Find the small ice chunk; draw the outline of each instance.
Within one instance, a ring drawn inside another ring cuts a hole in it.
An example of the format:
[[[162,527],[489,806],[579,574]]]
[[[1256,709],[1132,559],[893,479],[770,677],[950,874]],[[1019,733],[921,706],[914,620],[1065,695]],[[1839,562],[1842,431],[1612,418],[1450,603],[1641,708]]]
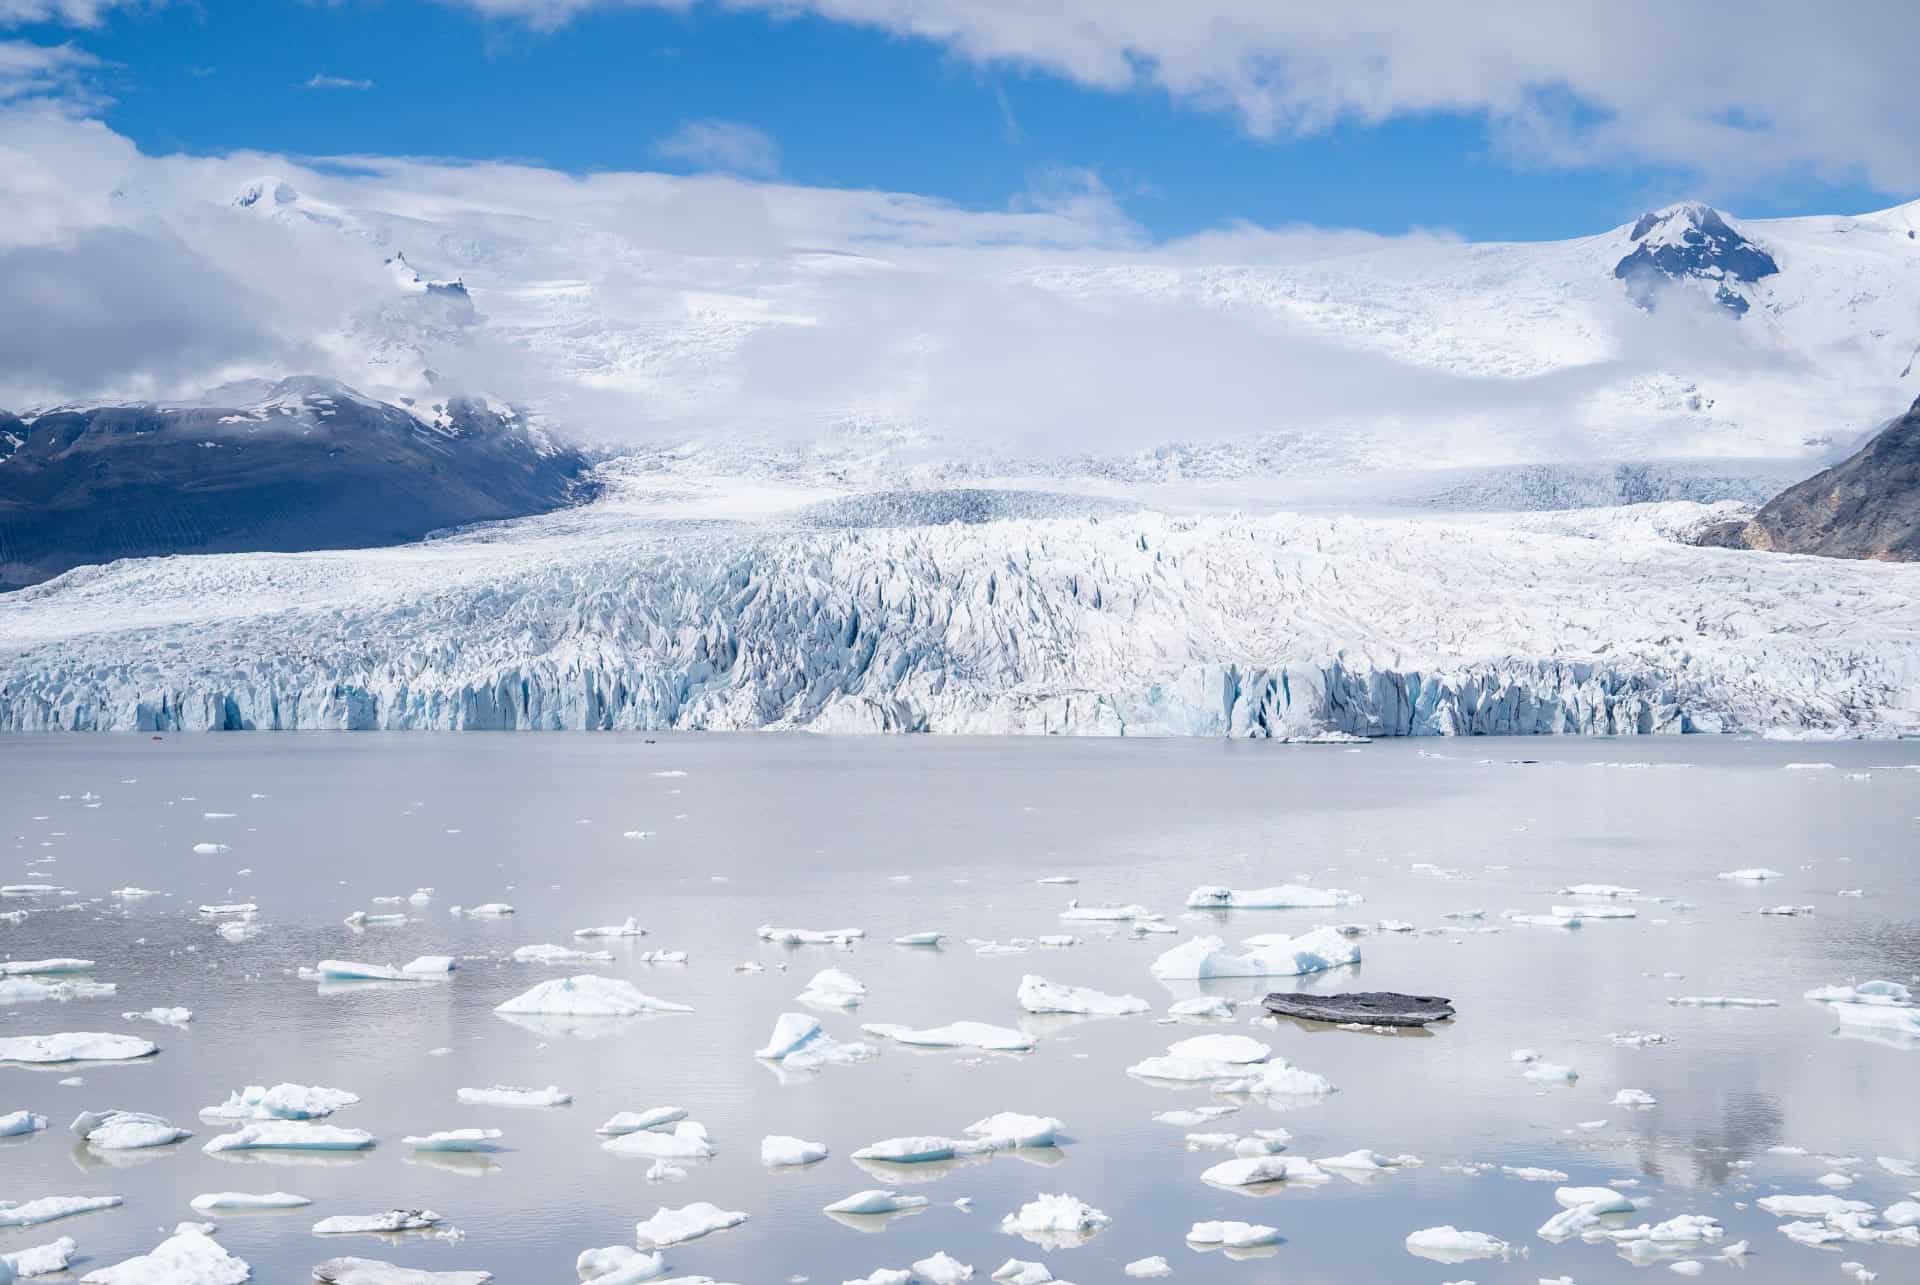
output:
[[[924,931],[902,935],[893,939],[893,944],[900,946],[915,947],[938,947],[946,934],[932,931]]]
[[[486,1088],[463,1087],[457,1090],[456,1099],[460,1104],[517,1107],[555,1107],[571,1104],[571,1094],[557,1086],[531,1087],[497,1085]]]
[[[538,944],[519,947],[512,952],[511,959],[517,963],[566,964],[611,962],[614,956],[608,951],[586,951],[555,944]]]
[[[1782,872],[1763,867],[1751,867],[1720,873],[1717,877],[1723,880],[1745,882],[1762,882],[1786,877]]]
[[[494,1011],[503,1014],[540,1015],[579,1017],[611,1017],[663,1012],[692,1012],[692,1007],[648,996],[624,980],[584,974],[541,982],[526,992],[497,1006]]]
[[[403,1137],[403,1142],[418,1151],[443,1152],[489,1152],[499,1150],[497,1140],[504,1136],[502,1130],[495,1128],[464,1128]]]
[[[312,1268],[312,1279],[322,1285],[486,1285],[494,1279],[487,1271],[442,1271],[401,1267],[384,1261],[350,1256],[326,1260]],[[623,1285],[616,1280],[612,1285]]]
[[[1253,909],[1334,908],[1357,904],[1364,900],[1359,894],[1344,889],[1323,889],[1295,884],[1286,884],[1263,888],[1243,890],[1213,885],[1203,885],[1194,889],[1186,900],[1186,907],[1196,909]]]
[[[336,1215],[315,1222],[312,1230],[315,1235],[359,1234],[378,1234],[422,1230],[435,1226],[441,1221],[440,1216],[431,1210],[415,1209],[395,1209],[372,1215]]]
[[[1508,1243],[1487,1233],[1460,1230],[1450,1225],[1421,1229],[1408,1235],[1405,1241],[1406,1248],[1412,1254],[1444,1263],[1456,1263],[1485,1258],[1507,1257],[1513,1249]]]
[[[826,1158],[829,1152],[825,1144],[782,1135],[769,1135],[763,1139],[761,1146],[761,1163],[767,1166],[795,1166],[811,1164]]]
[[[863,1215],[884,1215],[925,1208],[930,1204],[926,1197],[900,1194],[889,1190],[871,1189],[855,1193],[825,1206],[823,1211],[830,1214]]]
[[[1234,1001],[1221,996],[1199,996],[1175,1002],[1168,1008],[1169,1016],[1186,1017],[1231,1018],[1235,1011]]]
[[[1145,1001],[1131,995],[1114,996],[1089,988],[1052,983],[1036,975],[1025,975],[1017,988],[1016,999],[1026,1012],[1038,1014],[1077,1014],[1115,1016],[1146,1012],[1149,1006]]]
[[[158,1046],[145,1039],[129,1035],[91,1032],[65,1032],[39,1036],[0,1037],[0,1063],[56,1064],[66,1062],[135,1060],[158,1052]]]
[[[576,938],[616,938],[646,936],[646,930],[638,926],[634,917],[629,916],[622,924],[574,929],[572,935]]]
[[[1249,1156],[1239,1156],[1212,1166],[1201,1174],[1202,1181],[1221,1187],[1236,1188],[1283,1182],[1325,1182],[1330,1176],[1312,1160],[1275,1154]]]
[[[664,1247],[679,1244],[740,1225],[749,1218],[745,1212],[723,1210],[708,1202],[695,1202],[679,1209],[661,1206],[653,1216],[636,1224],[636,1238],[642,1247]]]
[[[618,1136],[639,1131],[655,1129],[687,1118],[688,1112],[682,1107],[656,1107],[643,1111],[625,1111],[617,1113],[600,1126],[596,1132],[606,1136]]]
[[[576,1273],[582,1285],[636,1285],[664,1274],[666,1267],[664,1256],[658,1253],[649,1253],[625,1246],[617,1245],[584,1251],[576,1258]]]
[[[788,945],[817,944],[847,946],[866,935],[863,928],[847,928],[828,930],[817,930],[786,928],[763,924],[758,930],[759,940]]]
[[[974,1048],[990,1051],[1026,1051],[1034,1048],[1035,1040],[1020,1031],[975,1021],[961,1021],[934,1028],[916,1029],[901,1024],[873,1023],[863,1025],[862,1030],[869,1034],[909,1045],[927,1047]]]
[[[1135,1278],[1155,1278],[1170,1275],[1171,1269],[1165,1257],[1156,1255],[1131,1261],[1124,1266],[1123,1271],[1125,1275]]]
[[[249,1124],[236,1131],[216,1136],[204,1145],[203,1150],[208,1153],[249,1150],[352,1151],[368,1149],[374,1145],[374,1137],[366,1131],[301,1121],[274,1120]]]
[[[1765,1008],[1778,1007],[1778,1001],[1768,998],[1713,996],[1684,996],[1667,998],[1669,1005],[1681,1007],[1720,1007]]]
[[[0,1229],[30,1227],[68,1217],[118,1206],[124,1202],[119,1196],[80,1196],[72,1197],[50,1196],[22,1202],[0,1201]]]
[[[855,977],[839,969],[829,968],[820,971],[814,975],[798,998],[800,1002],[840,1008],[858,1007],[867,994],[867,987]]]
[[[1624,1088],[1617,1091],[1609,1105],[1623,1107],[1651,1107],[1657,1105],[1657,1098],[1644,1090],[1629,1088]]]
[[[70,1126],[71,1132],[98,1150],[135,1150],[170,1145],[191,1136],[190,1131],[176,1127],[160,1116],[114,1109],[79,1113]]]
[[[0,977],[78,973],[91,970],[95,965],[93,960],[73,958],[50,958],[35,960],[0,960]]]
[[[148,1010],[137,1012],[122,1012],[123,1019],[131,1021],[144,1020],[183,1029],[191,1022],[193,1015],[192,1010],[182,1007],[156,1007]]]
[[[225,1103],[201,1110],[200,1117],[209,1120],[311,1120],[329,1116],[339,1109],[360,1102],[358,1094],[325,1087],[283,1083],[272,1087],[248,1086],[231,1094]]]
[[[1237,955],[1227,951],[1221,938],[1210,936],[1195,937],[1161,954],[1150,967],[1151,974],[1161,980],[1203,980],[1216,978],[1284,976],[1303,975],[1361,962],[1359,946],[1332,929],[1323,927],[1293,938],[1273,933],[1248,939],[1249,953]]]
[[[954,1285],[972,1278],[974,1270],[970,1265],[960,1263],[945,1252],[940,1251],[926,1258],[913,1262],[912,1268],[916,1282],[925,1281],[929,1285]]]
[[[1110,1216],[1075,1197],[1063,1194],[1041,1194],[1004,1218],[999,1227],[1003,1233],[1015,1235],[1046,1248],[1061,1249],[1079,1245],[1112,1223]]]
[[[0,1263],[21,1279],[28,1279],[65,1272],[79,1245],[74,1238],[63,1236],[53,1241],[30,1248],[0,1253]],[[14,1279],[0,1272],[0,1279],[9,1280]]]
[[[612,1154],[661,1160],[706,1159],[716,1154],[705,1126],[698,1121],[684,1120],[671,1125],[631,1132],[609,1138],[601,1144],[602,1149]]]
[[[1193,1223],[1186,1237],[1189,1244],[1230,1249],[1243,1249],[1279,1243],[1280,1235],[1275,1227],[1238,1221],[1204,1221]]]
[[[45,1130],[48,1126],[47,1118],[25,1110],[17,1110],[0,1116],[0,1138],[22,1136]]]
[[[313,1202],[308,1198],[285,1192],[258,1194],[234,1192],[215,1192],[196,1196],[189,1203],[198,1212],[280,1210],[306,1206]]]
[[[147,1254],[89,1272],[82,1280],[82,1285],[199,1285],[241,1285],[251,1279],[251,1269],[245,1261],[232,1255],[198,1224],[181,1223],[173,1235]]]

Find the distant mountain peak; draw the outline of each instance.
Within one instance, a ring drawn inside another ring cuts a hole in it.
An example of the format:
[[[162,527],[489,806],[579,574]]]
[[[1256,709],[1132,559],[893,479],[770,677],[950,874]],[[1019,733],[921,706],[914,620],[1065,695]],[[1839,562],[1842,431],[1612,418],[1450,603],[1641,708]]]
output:
[[[1752,304],[1743,287],[1780,271],[1775,259],[1712,206],[1690,199],[1641,215],[1628,234],[1634,247],[1616,266],[1613,275],[1624,283],[1632,300],[1650,309],[1661,286],[1690,279],[1714,284],[1714,300],[1735,317],[1743,316]]]

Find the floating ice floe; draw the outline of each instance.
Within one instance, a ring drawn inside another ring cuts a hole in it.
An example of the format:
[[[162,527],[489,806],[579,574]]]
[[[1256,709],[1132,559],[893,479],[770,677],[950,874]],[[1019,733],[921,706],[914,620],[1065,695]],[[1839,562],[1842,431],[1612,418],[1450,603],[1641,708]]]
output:
[[[1056,1146],[1061,1123],[1056,1118],[1002,1112],[975,1122],[964,1130],[965,1137],[919,1136],[886,1139],[853,1152],[853,1159],[901,1164],[929,1163],[1016,1150]]]
[[[409,922],[408,916],[403,913],[371,913],[363,911],[355,911],[346,916],[342,921],[346,926],[358,929],[369,927],[395,927],[402,926]]]
[[[1069,1194],[1040,1194],[1003,1219],[999,1227],[1003,1233],[1015,1235],[1048,1249],[1063,1249],[1081,1245],[1111,1223],[1111,1217]]]
[[[636,1237],[642,1247],[665,1247],[682,1243],[737,1226],[749,1219],[745,1212],[723,1210],[708,1202],[695,1202],[679,1209],[662,1207],[651,1217],[636,1224]]]
[[[0,960],[0,977],[15,977],[35,975],[52,975],[76,973],[91,970],[95,965],[93,960],[70,958],[50,958],[37,960]]]
[[[1364,899],[1360,894],[1342,889],[1322,889],[1293,883],[1255,889],[1245,890],[1213,885],[1203,885],[1194,889],[1186,900],[1187,907],[1197,909],[1256,909],[1335,908],[1361,903]]]
[[[1462,1231],[1450,1225],[1417,1230],[1406,1237],[1404,1246],[1414,1255],[1445,1263],[1457,1263],[1486,1258],[1505,1258],[1512,1252],[1512,1247],[1506,1242],[1489,1234],[1475,1231]]]
[[[869,1023],[861,1027],[865,1033],[911,1046],[948,1048],[974,1048],[987,1051],[1027,1051],[1035,1047],[1035,1040],[1020,1031],[975,1021],[959,1021],[939,1027],[918,1029],[899,1024]]]
[[[1202,1180],[1216,1186],[1237,1188],[1287,1182],[1326,1182],[1331,1176],[1312,1160],[1275,1154],[1250,1156],[1238,1156],[1210,1167],[1201,1174]]]
[[[47,1118],[26,1110],[18,1110],[5,1114],[0,1114],[0,1138],[23,1136],[45,1130],[48,1126]]]
[[[1278,1230],[1270,1226],[1239,1221],[1205,1221],[1193,1223],[1186,1236],[1189,1245],[1229,1249],[1244,1249],[1276,1244],[1281,1240]]]
[[[991,1274],[991,1279],[1001,1285],[1051,1285],[1055,1280],[1050,1270],[1042,1263],[1010,1258]]]
[[[1637,917],[1637,911],[1628,907],[1601,905],[1584,904],[1580,905],[1555,905],[1550,908],[1553,916],[1580,920],[1593,919],[1628,919]]]
[[[299,1121],[274,1120],[249,1124],[236,1131],[216,1136],[202,1147],[206,1153],[253,1150],[331,1151],[356,1151],[371,1148],[375,1141],[371,1134],[363,1130]]]
[[[128,1021],[144,1020],[183,1029],[191,1023],[193,1015],[192,1010],[182,1007],[156,1007],[148,1010],[136,1012],[123,1012],[121,1016]]]
[[[0,977],[0,1005],[46,1001],[66,1002],[72,1000],[110,997],[117,993],[117,984],[61,977],[18,976],[14,977]]]
[[[1171,1269],[1165,1257],[1156,1255],[1128,1262],[1123,1268],[1124,1275],[1134,1278],[1154,1278],[1171,1275]]]
[[[860,928],[848,928],[829,930],[814,930],[778,927],[770,925],[762,925],[758,930],[759,940],[788,945],[826,945],[849,946],[855,941],[865,937],[865,930]]]
[[[618,1136],[671,1124],[687,1118],[688,1112],[682,1107],[657,1107],[638,1112],[628,1111],[618,1112],[599,1127],[596,1132],[605,1136]]]
[[[506,903],[494,902],[471,907],[453,906],[449,908],[449,914],[455,917],[500,918],[516,914],[514,906]]]
[[[1029,1013],[1050,1014],[1123,1015],[1146,1012],[1149,1006],[1146,1001],[1130,995],[1114,996],[1089,988],[1052,983],[1036,975],[1025,975],[1017,988],[1016,997],[1021,1007]]]
[[[1717,874],[1718,879],[1741,882],[1761,882],[1787,877],[1781,872],[1763,867],[1751,867]]]
[[[1160,955],[1149,968],[1153,976],[1161,980],[1204,980],[1218,978],[1284,976],[1303,975],[1360,962],[1360,947],[1331,929],[1322,927],[1293,938],[1273,933],[1246,939],[1247,954],[1236,955],[1226,950],[1222,939],[1210,936],[1196,937]]]
[[[308,1198],[285,1192],[275,1192],[260,1194],[233,1192],[215,1192],[196,1196],[190,1202],[191,1207],[202,1213],[225,1211],[259,1211],[282,1210],[307,1206],[313,1202]]]
[[[1179,1017],[1231,1018],[1236,1010],[1233,1000],[1219,996],[1199,996],[1174,1002],[1168,1009],[1169,1016]]]
[[[930,1285],[954,1285],[972,1278],[975,1270],[969,1265],[961,1263],[942,1250],[926,1258],[913,1262],[910,1279],[918,1284],[923,1281]]]
[[[906,934],[893,938],[893,944],[898,946],[915,947],[938,947],[946,934],[934,931],[925,931]]]
[[[22,1280],[61,1273],[66,1270],[78,1248],[75,1238],[63,1236],[51,1242],[25,1249],[0,1253],[0,1262]],[[0,1277],[10,1281],[13,1277],[5,1277],[0,1272]]]
[[[402,1142],[418,1151],[439,1152],[490,1152],[500,1150],[498,1140],[505,1135],[502,1130],[495,1128],[464,1128],[403,1137]]]
[[[842,1215],[873,1216],[893,1214],[927,1208],[930,1202],[926,1197],[906,1195],[883,1189],[871,1189],[855,1193],[825,1206],[823,1212]]]
[[[98,1150],[137,1150],[173,1144],[191,1136],[190,1131],[176,1127],[160,1116],[114,1109],[79,1113],[70,1126],[71,1132]]]
[[[1760,908],[1757,913],[1764,916],[1787,917],[1797,917],[1815,914],[1815,907],[1811,905],[1799,905],[1783,904],[1774,906]]]
[[[1199,1081],[1223,1079],[1245,1075],[1250,1065],[1268,1061],[1272,1052],[1271,1046],[1243,1035],[1218,1034],[1193,1037],[1170,1044],[1167,1055],[1148,1058],[1128,1068],[1128,1073],[1143,1078],[1177,1081]]]
[[[557,1086],[533,1087],[496,1085],[486,1088],[463,1087],[457,1090],[456,1099],[460,1104],[517,1107],[553,1107],[567,1105],[572,1102],[571,1094]]]
[[[1371,1150],[1362,1148],[1337,1156],[1320,1158],[1316,1163],[1322,1168],[1348,1175],[1367,1175],[1402,1168],[1420,1167],[1423,1163],[1419,1157],[1408,1154],[1385,1156]]]
[[[311,980],[338,981],[428,981],[444,978],[450,970],[450,956],[424,956],[401,966],[383,965],[341,960],[321,960],[313,970],[304,970],[302,976]]]
[[[1609,1216],[1630,1214],[1637,1211],[1633,1201],[1608,1187],[1559,1187],[1554,1197],[1563,1209],[1537,1229],[1536,1235],[1551,1241],[1559,1241],[1600,1227],[1602,1220]]]
[[[497,1006],[494,1011],[501,1014],[541,1015],[575,1017],[617,1017],[653,1013],[692,1012],[692,1007],[645,995],[628,981],[584,974],[568,978],[554,979],[540,983],[521,995]]]
[[[1544,1061],[1536,1051],[1529,1049],[1519,1049],[1510,1054],[1510,1061],[1524,1065],[1523,1077],[1538,1082],[1571,1082],[1578,1079],[1578,1072],[1569,1066]]]
[[[582,1285],[637,1285],[663,1275],[666,1269],[664,1256],[658,1253],[650,1253],[625,1246],[616,1245],[582,1252],[576,1259],[576,1273]]]
[[[1610,1105],[1620,1107],[1646,1108],[1657,1105],[1658,1101],[1653,1095],[1643,1090],[1628,1088],[1624,1088],[1617,1091]]]
[[[836,1008],[852,1008],[860,1005],[867,993],[866,985],[842,970],[830,968],[816,972],[798,998],[800,1002]]]
[[[1076,900],[1070,902],[1067,909],[1061,912],[1059,917],[1064,920],[1079,922],[1123,922],[1158,919],[1162,917],[1139,904],[1095,906],[1084,906]]]
[[[616,1155],[664,1160],[707,1159],[717,1154],[706,1128],[700,1121],[680,1120],[670,1126],[664,1125],[629,1132],[607,1138],[601,1145],[603,1150]]]
[[[311,1278],[320,1285],[486,1285],[494,1279],[491,1273],[478,1270],[439,1271],[401,1267],[384,1261],[357,1257],[339,1257],[314,1265]],[[625,1285],[615,1280],[611,1285]]]
[[[312,1231],[314,1235],[369,1234],[385,1234],[428,1229],[442,1221],[439,1215],[430,1210],[416,1209],[394,1209],[373,1215],[335,1215],[314,1223]]]
[[[1684,996],[1667,998],[1668,1005],[1680,1007],[1716,1007],[1767,1008],[1778,1007],[1778,1001],[1769,998],[1716,996]]]
[[[181,1223],[174,1234],[146,1254],[90,1272],[82,1278],[82,1285],[189,1285],[241,1285],[252,1277],[250,1266],[218,1244],[201,1224]]]
[[[1605,883],[1584,883],[1562,887],[1562,894],[1570,896],[1608,898],[1626,898],[1635,897],[1642,893],[1640,889]]]
[[[198,912],[201,916],[211,918],[234,917],[249,917],[259,912],[259,905],[249,902],[247,903],[226,903],[204,904],[198,906]]]
[[[229,845],[212,842],[201,842],[193,845],[192,850],[196,855],[217,855],[230,851]]]
[[[767,1044],[755,1052],[755,1056],[795,1070],[810,1070],[832,1064],[842,1064],[869,1060],[876,1054],[872,1046],[860,1042],[842,1043],[829,1036],[816,1018],[806,1014],[789,1012],[780,1015]]]
[[[119,1196],[75,1196],[71,1197],[49,1196],[23,1202],[0,1201],[0,1229],[31,1227],[64,1218],[119,1206],[124,1202]]]
[[[761,1150],[761,1164],[772,1167],[808,1165],[826,1158],[830,1151],[825,1144],[782,1135],[770,1135],[762,1139]]]
[[[0,1063],[12,1062],[38,1064],[91,1061],[126,1061],[145,1057],[158,1053],[158,1046],[145,1039],[123,1034],[88,1032],[64,1032],[49,1035],[0,1038]]]
[[[279,1120],[303,1121],[323,1118],[346,1106],[360,1102],[358,1094],[326,1087],[283,1083],[270,1087],[251,1085],[231,1094],[225,1103],[199,1111],[202,1119],[213,1121]]]
[[[622,924],[574,929],[571,935],[577,938],[615,938],[646,936],[646,930],[638,926],[636,920],[630,916]]]
[[[586,951],[554,944],[538,944],[515,948],[510,957],[516,963],[566,964],[611,962],[614,956],[608,951]]]

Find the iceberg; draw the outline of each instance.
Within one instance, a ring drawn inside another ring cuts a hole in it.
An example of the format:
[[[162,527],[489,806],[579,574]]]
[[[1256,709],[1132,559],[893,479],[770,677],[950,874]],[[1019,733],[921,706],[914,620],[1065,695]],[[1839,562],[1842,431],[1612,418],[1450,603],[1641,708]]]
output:
[[[1221,938],[1210,936],[1196,937],[1161,954],[1149,968],[1153,976],[1163,981],[1303,975],[1361,962],[1360,947],[1330,928],[1320,928],[1294,938],[1272,933],[1248,939],[1244,944],[1251,949],[1240,956],[1227,951]]]
[[[0,1063],[50,1064],[86,1061],[126,1061],[145,1057],[158,1053],[158,1046],[142,1038],[122,1034],[87,1032],[69,1032],[40,1036],[0,1037]]]
[[[554,1085],[543,1088],[497,1085],[487,1088],[464,1087],[457,1090],[456,1099],[460,1104],[515,1107],[554,1107],[567,1105],[572,1102],[571,1094]]]
[[[684,1109],[676,1107],[658,1107],[638,1112],[625,1111],[616,1113],[598,1128],[597,1132],[606,1136],[618,1136],[639,1131],[653,1129],[685,1119],[689,1113]]]
[[[1017,1030],[974,1021],[959,1021],[941,1027],[918,1029],[898,1024],[874,1023],[862,1025],[863,1032],[904,1044],[925,1047],[954,1048],[972,1048],[990,1051],[1029,1051],[1036,1045],[1034,1039]]]
[[[297,1208],[312,1204],[309,1198],[285,1192],[258,1194],[234,1192],[216,1192],[195,1196],[190,1202],[191,1207],[202,1213],[225,1211],[265,1211]]]
[[[269,1088],[253,1084],[231,1094],[225,1103],[200,1110],[201,1119],[217,1121],[273,1120],[310,1120],[326,1117],[343,1107],[359,1103],[358,1094],[332,1088],[283,1083]]]
[[[311,1278],[322,1285],[486,1285],[494,1279],[490,1272],[475,1270],[439,1271],[400,1267],[384,1261],[355,1257],[339,1257],[314,1265]],[[624,1285],[617,1281],[611,1285]]]
[[[594,975],[581,975],[542,982],[521,995],[496,1006],[495,1013],[576,1017],[621,1017],[649,1013],[692,1012],[692,1007],[647,996],[627,981]]]
[[[759,940],[787,945],[821,944],[843,946],[849,946],[855,941],[865,937],[865,929],[849,928],[830,930],[813,930],[777,927],[763,924],[758,930]]]
[[[608,951],[586,951],[554,944],[540,944],[519,947],[512,952],[511,959],[517,963],[566,964],[611,962],[614,956]]]
[[[23,1202],[0,1201],[0,1229],[21,1228],[34,1226],[68,1217],[119,1206],[124,1202],[119,1196],[95,1196],[61,1197],[54,1196],[40,1198]]]
[[[1146,1012],[1149,1007],[1146,1001],[1130,995],[1114,996],[1089,988],[1055,984],[1035,975],[1025,975],[1016,991],[1016,1000],[1025,1011],[1036,1014],[1077,1014],[1115,1016]]]
[[[771,1167],[807,1165],[825,1159],[829,1153],[826,1144],[780,1135],[770,1135],[762,1139],[761,1150],[761,1164]]]
[[[1187,908],[1195,909],[1253,909],[1336,908],[1360,903],[1365,899],[1357,893],[1341,889],[1320,889],[1295,883],[1249,890],[1238,890],[1222,886],[1202,885],[1192,890],[1186,901]]]
[[[672,1125],[634,1131],[611,1137],[601,1143],[602,1149],[612,1154],[665,1160],[704,1159],[716,1154],[705,1126],[697,1121],[683,1120]]]
[[[249,1265],[220,1246],[201,1225],[181,1223],[173,1235],[146,1254],[89,1273],[81,1278],[82,1285],[179,1285],[242,1285],[252,1277]]]
[[[856,1215],[886,1215],[927,1208],[929,1202],[926,1197],[899,1194],[890,1190],[872,1189],[859,1192],[826,1205],[822,1211],[829,1214]]]
[[[582,1285],[635,1285],[664,1274],[666,1267],[664,1256],[658,1253],[649,1253],[624,1246],[616,1245],[583,1251],[576,1259],[576,1273]]]
[[[275,1120],[245,1125],[239,1130],[214,1137],[203,1146],[203,1151],[211,1154],[232,1151],[263,1150],[317,1151],[356,1151],[371,1148],[375,1141],[371,1134],[363,1130],[298,1121]]]
[[[498,1140],[505,1135],[502,1130],[495,1128],[464,1128],[403,1137],[402,1142],[418,1151],[443,1152],[490,1152],[500,1150]]]
[[[1192,1224],[1185,1238],[1191,1245],[1231,1249],[1244,1249],[1280,1243],[1280,1234],[1275,1227],[1238,1221],[1205,1221]]]
[[[1040,1194],[1001,1220],[1000,1231],[1017,1236],[1048,1249],[1063,1249],[1081,1245],[1111,1223],[1111,1217],[1073,1196],[1062,1194]],[[1042,1280],[1052,1280],[1049,1274]]]
[[[63,1236],[53,1241],[26,1249],[0,1253],[0,1261],[22,1280],[65,1272],[78,1248],[75,1238]],[[11,1281],[12,1277],[0,1277]]]
[[[0,1138],[23,1136],[44,1130],[48,1127],[47,1117],[24,1110],[17,1110],[0,1116]]]
[[[1418,1256],[1445,1263],[1458,1263],[1485,1258],[1505,1258],[1513,1251],[1507,1242],[1486,1233],[1459,1230],[1449,1224],[1417,1231],[1406,1236],[1405,1245],[1409,1252]]]
[[[635,919],[629,916],[622,924],[574,929],[572,935],[576,938],[615,938],[646,936],[646,930],[639,927]]]
[[[636,1237],[642,1247],[665,1247],[682,1243],[737,1226],[747,1221],[748,1215],[743,1212],[723,1210],[709,1202],[695,1202],[679,1209],[662,1207],[651,1217],[636,1224]]]
[[[314,1223],[312,1231],[314,1235],[369,1234],[383,1234],[428,1229],[442,1221],[439,1215],[429,1210],[413,1209],[395,1209],[373,1215],[335,1215]]]
[[[136,1150],[168,1145],[191,1137],[190,1131],[174,1126],[162,1117],[145,1113],[111,1109],[103,1111],[81,1112],[70,1125],[71,1132],[98,1150]]]

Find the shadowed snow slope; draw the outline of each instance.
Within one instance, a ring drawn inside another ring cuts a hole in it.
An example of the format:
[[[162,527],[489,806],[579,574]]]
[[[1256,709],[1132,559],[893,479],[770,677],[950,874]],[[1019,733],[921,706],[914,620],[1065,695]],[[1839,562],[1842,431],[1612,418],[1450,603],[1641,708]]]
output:
[[[1671,536],[1716,512],[1680,504],[1485,519],[1119,516],[822,532],[730,524],[645,522],[601,504],[427,545],[351,552],[145,560],[83,570],[0,599],[0,729],[744,728],[1229,735],[1661,732],[1787,728],[1884,732],[1912,726],[1920,706],[1920,568],[1691,548]]]

